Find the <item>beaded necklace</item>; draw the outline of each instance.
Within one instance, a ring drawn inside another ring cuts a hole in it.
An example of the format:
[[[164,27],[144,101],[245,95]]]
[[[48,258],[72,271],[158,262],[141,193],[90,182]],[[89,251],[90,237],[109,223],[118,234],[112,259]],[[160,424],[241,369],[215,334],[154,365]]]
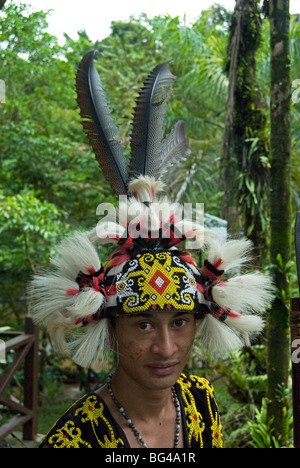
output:
[[[111,385],[112,373],[107,380],[107,385],[108,391],[114,403],[119,410],[121,414],[125,419],[128,425],[133,432],[139,443],[141,444],[142,448],[148,448],[146,444],[142,438],[139,432],[130,418],[128,418],[123,407],[118,401],[115,396],[112,389]],[[172,387],[172,396],[176,411],[176,419],[174,444],[174,448],[178,447],[180,433],[181,415],[180,403],[179,402],[174,387]]]

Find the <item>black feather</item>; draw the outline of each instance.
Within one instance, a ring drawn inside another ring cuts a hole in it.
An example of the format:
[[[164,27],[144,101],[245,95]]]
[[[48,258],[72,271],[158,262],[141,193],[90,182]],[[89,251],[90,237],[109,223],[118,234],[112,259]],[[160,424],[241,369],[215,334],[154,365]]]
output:
[[[161,142],[162,142],[164,130],[164,119],[167,108],[167,101],[171,94],[171,87],[175,79],[169,69],[168,63],[164,63],[159,65],[151,72],[139,94],[136,104],[133,120],[133,127],[131,137],[131,158],[129,166],[129,180],[140,175],[157,176],[157,170],[159,163],[160,154],[162,150]]]
[[[160,156],[157,162],[157,177],[161,176],[167,169],[170,165],[179,161],[186,159],[187,156],[191,154],[191,150],[188,138],[186,132],[186,126],[184,121],[178,121],[175,125],[171,131],[162,142],[161,147],[161,151]]]
[[[82,124],[95,154],[97,160],[102,170],[105,177],[115,191],[117,195],[127,194],[128,172],[128,166],[123,147],[115,138],[118,132],[110,113],[100,78],[94,66],[94,59],[97,54],[96,52],[89,52],[82,60],[78,68],[76,79],[77,102],[79,106],[82,119]]]

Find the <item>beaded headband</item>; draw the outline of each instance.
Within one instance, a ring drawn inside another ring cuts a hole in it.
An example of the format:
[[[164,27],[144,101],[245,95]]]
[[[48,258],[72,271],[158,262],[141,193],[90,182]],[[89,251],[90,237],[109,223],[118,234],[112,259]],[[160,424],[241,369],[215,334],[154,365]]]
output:
[[[98,310],[94,313],[77,321],[76,325],[87,325],[90,321],[122,315],[164,311],[184,311],[197,314],[197,318],[203,318],[207,313],[224,322],[228,315],[237,316],[233,312],[216,304],[212,296],[212,289],[223,276],[224,270],[218,270],[206,260],[202,272],[197,269],[195,261],[189,253],[175,250],[152,250],[135,254],[125,261],[119,273],[115,274],[114,259],[118,259],[118,250],[113,254],[111,260],[107,262],[108,266],[93,274],[85,274],[80,272],[76,279],[79,289],[71,289],[66,292],[72,296],[92,290],[103,295],[103,300]]]

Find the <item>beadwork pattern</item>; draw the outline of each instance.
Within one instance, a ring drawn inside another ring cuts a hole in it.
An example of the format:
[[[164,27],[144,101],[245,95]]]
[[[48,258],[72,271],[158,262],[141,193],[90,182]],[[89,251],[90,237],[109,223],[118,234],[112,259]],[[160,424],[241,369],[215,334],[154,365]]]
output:
[[[116,286],[117,304],[122,311],[128,314],[148,311],[167,310],[175,310],[194,311],[197,299],[197,289],[195,277],[192,272],[178,256],[173,254],[169,251],[163,252],[148,252],[143,254],[139,254],[133,259],[127,263],[123,271],[117,275]]]

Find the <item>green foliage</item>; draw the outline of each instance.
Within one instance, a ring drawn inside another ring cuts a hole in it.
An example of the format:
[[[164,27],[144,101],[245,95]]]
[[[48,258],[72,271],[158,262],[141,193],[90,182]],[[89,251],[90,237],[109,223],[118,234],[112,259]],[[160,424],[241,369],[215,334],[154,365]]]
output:
[[[33,192],[22,191],[18,195],[5,197],[0,191],[0,233],[3,241],[2,248],[7,244],[7,251],[2,253],[0,260],[7,270],[16,269],[24,260],[24,254],[31,268],[35,271],[35,264],[40,262],[41,255],[49,254],[49,250],[44,253],[46,245],[44,241],[53,240],[53,243],[57,241],[58,237],[63,234],[63,226],[60,220],[60,213],[56,206],[45,201],[41,202],[38,198],[35,197]],[[33,259],[36,259],[34,264]]]
[[[227,384],[230,394],[235,396],[239,401],[246,403],[250,401],[254,404],[259,403],[265,394],[266,384],[266,347],[262,345],[257,345],[245,350],[239,351],[230,355],[230,360],[225,360],[220,369],[221,373],[227,378]]]
[[[216,380],[215,391],[221,415],[226,448],[279,448],[284,441],[274,433],[273,420],[268,418],[267,410],[269,402],[266,397],[267,387],[267,354],[266,345],[255,345],[248,349],[231,354],[229,358],[221,362],[218,371],[223,377],[221,386]],[[289,445],[293,440],[293,432],[292,409],[289,403],[291,396],[291,385],[288,389],[284,387],[278,388],[277,395],[283,408],[285,431]]]
[[[51,253],[51,248],[57,241],[61,235],[66,234],[66,225],[59,219],[62,215],[55,205],[38,199],[32,191],[24,190],[18,194],[11,196],[5,196],[0,190],[0,235],[1,239],[0,260],[1,283],[0,296],[0,302],[2,306],[1,314],[3,319],[6,315],[10,317],[9,320],[13,323],[12,309],[20,325],[26,290],[26,286],[30,273],[36,270],[38,265],[44,264]]]
[[[256,418],[256,422],[250,421],[248,425],[250,429],[250,433],[253,440],[250,444],[255,448],[279,448],[280,446],[279,442],[276,439],[273,434],[274,430],[272,427],[272,419],[270,422],[267,417],[267,400],[263,399],[261,410],[255,409]]]
[[[279,448],[282,446],[283,442],[280,436],[275,437],[275,431],[273,425],[273,419],[268,419],[268,414],[267,410],[268,402],[266,398],[264,398],[260,409],[255,408],[255,421],[249,421],[248,426],[250,430],[250,434],[252,439],[250,445],[255,448]],[[293,433],[293,418],[290,410],[284,405],[283,411],[284,417],[284,424],[286,427],[286,431],[289,435],[288,436],[289,443],[292,445]]]
[[[290,306],[290,297],[296,297],[299,293],[298,280],[296,270],[296,263],[293,259],[287,262],[283,262],[282,257],[279,252],[276,258],[277,262],[276,264],[270,263],[266,266],[266,271],[275,271],[282,275],[286,280],[289,285],[290,291],[289,297],[287,297],[286,291],[277,287],[276,294],[277,296],[286,306],[288,309]]]

